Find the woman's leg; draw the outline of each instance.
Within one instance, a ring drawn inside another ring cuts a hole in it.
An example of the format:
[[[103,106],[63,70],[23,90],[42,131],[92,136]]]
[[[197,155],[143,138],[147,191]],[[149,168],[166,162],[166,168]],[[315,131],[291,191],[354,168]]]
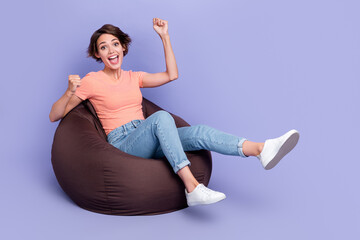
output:
[[[190,126],[178,128],[178,132],[181,143],[184,151],[194,151],[204,149],[217,152],[226,155],[231,155],[244,157],[253,156],[257,156],[262,150],[264,143],[251,142],[245,138],[226,133],[206,125],[193,125],[195,126]],[[160,145],[153,157],[159,158],[165,156]]]
[[[114,146],[123,151],[132,155],[147,158],[152,158],[156,150],[160,147],[171,165],[175,173],[184,167],[191,164],[186,155],[182,147],[175,123],[175,121],[169,113],[161,110],[154,113],[147,118],[139,125],[135,129],[133,128],[125,133],[122,137],[121,141],[113,141],[108,139],[110,143],[114,142]]]
[[[145,158],[152,158],[154,155],[157,149],[161,148],[163,156],[165,156],[171,165],[175,173],[177,173],[184,183],[185,186],[188,193],[191,193],[199,183],[192,174],[188,166],[192,164],[188,160],[181,143],[173,117],[167,111],[158,111],[151,115],[135,128],[130,123],[129,125],[130,129],[124,130],[118,134],[115,129],[113,133],[109,133],[108,138],[109,143],[121,150],[129,154]]]
[[[194,151],[202,149],[213,151],[227,155],[234,155],[244,157],[253,156],[257,156],[262,150],[264,143],[260,143],[252,142],[244,138],[239,137],[226,133],[205,125],[196,125],[194,126],[190,126],[177,128],[179,137],[184,151]],[[190,192],[199,184],[192,174],[188,166],[186,166],[177,173],[183,181],[188,191]],[[160,158],[164,156],[161,146],[159,146],[153,157]]]
[[[227,155],[240,155],[241,157],[256,156],[266,170],[273,168],[282,158],[294,148],[298,141],[299,137],[299,132],[294,129],[277,138],[272,139],[268,139],[264,142],[257,143],[249,141],[245,138],[239,137],[226,133],[205,125],[195,125],[186,127],[178,128],[178,132],[184,151],[193,151],[203,149],[216,152]],[[156,150],[155,157],[160,157],[163,155],[161,147]]]

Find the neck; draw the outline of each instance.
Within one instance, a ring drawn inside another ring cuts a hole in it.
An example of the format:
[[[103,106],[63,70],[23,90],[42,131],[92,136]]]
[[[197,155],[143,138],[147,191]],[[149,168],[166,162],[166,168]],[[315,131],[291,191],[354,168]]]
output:
[[[103,72],[110,76],[111,77],[117,80],[120,78],[121,74],[121,67],[117,69],[112,69],[105,67],[103,70]]]

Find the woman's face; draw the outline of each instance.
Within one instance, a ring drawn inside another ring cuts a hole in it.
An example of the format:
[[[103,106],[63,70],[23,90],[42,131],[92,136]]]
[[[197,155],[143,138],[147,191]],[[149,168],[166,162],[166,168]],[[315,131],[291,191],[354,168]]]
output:
[[[102,61],[105,65],[105,67],[115,70],[120,68],[123,60],[123,51],[125,50],[121,44],[118,38],[110,34],[101,34],[97,41],[97,47],[98,51],[99,52],[94,55],[98,58],[101,58]]]

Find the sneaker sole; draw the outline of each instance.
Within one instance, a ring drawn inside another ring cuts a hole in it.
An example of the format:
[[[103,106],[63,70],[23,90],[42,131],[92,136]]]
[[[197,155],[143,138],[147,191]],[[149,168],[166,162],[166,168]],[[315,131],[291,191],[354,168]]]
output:
[[[202,205],[206,205],[215,203],[225,199],[226,197],[226,196],[219,199],[216,199],[212,201],[204,203],[202,202],[196,202],[190,203],[192,204],[187,203],[189,207],[191,206]]]
[[[265,169],[267,170],[271,169],[277,165],[281,159],[295,147],[299,139],[299,132],[295,130],[290,130],[289,133],[290,135],[283,144],[277,153],[271,161],[266,165]]]

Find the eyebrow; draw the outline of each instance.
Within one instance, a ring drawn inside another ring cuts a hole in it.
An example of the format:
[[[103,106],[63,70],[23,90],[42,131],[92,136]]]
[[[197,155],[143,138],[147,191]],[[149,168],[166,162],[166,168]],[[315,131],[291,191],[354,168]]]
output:
[[[98,47],[102,44],[107,42],[104,42],[106,41],[99,43]],[[115,39],[117,41],[119,39],[115,38],[111,40],[112,43]]]

